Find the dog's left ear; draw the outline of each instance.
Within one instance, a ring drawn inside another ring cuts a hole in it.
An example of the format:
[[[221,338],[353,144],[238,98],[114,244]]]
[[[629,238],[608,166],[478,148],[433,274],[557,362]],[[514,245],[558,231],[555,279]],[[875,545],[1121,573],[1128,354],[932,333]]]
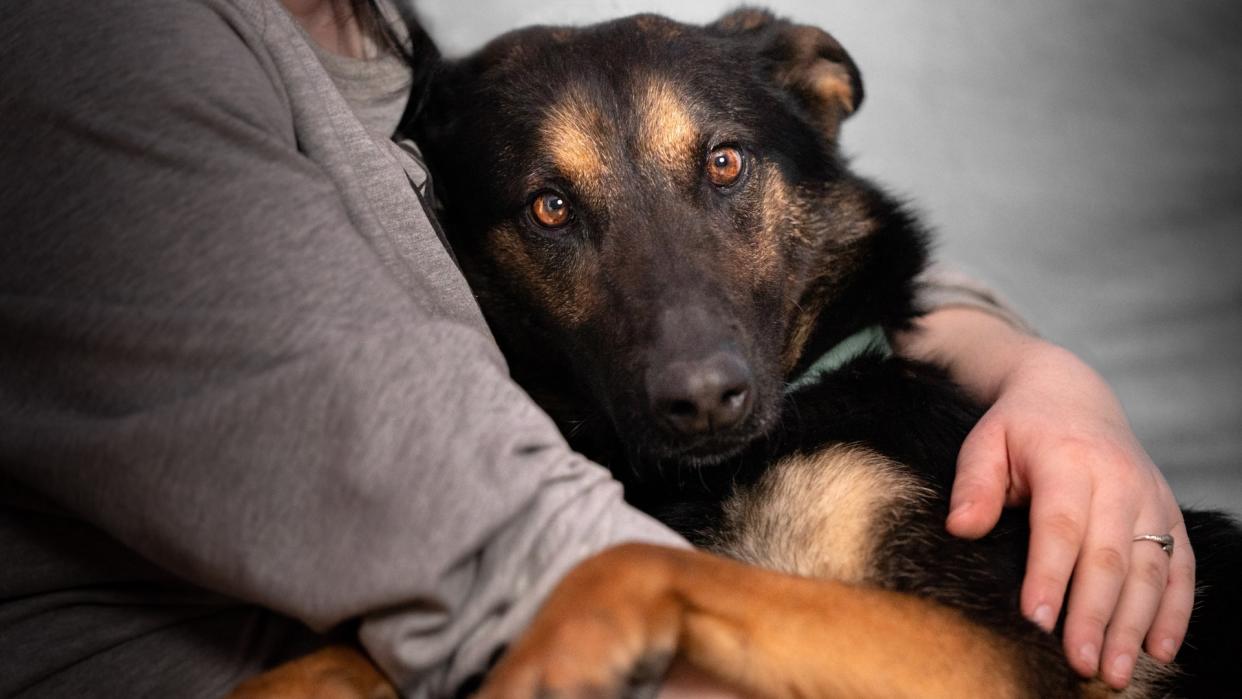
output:
[[[826,133],[830,139],[835,139],[841,122],[860,107],[864,96],[860,72],[847,52],[830,34],[816,27],[796,24],[779,18],[764,10],[745,8],[730,13],[708,26],[709,31],[754,42],[759,56],[765,63],[771,79],[795,96],[810,116]]]

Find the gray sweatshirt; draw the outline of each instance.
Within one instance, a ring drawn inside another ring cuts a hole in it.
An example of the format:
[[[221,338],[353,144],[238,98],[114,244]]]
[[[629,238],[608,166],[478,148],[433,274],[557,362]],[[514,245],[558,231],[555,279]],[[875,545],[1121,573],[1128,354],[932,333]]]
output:
[[[412,185],[423,175],[401,148],[364,128],[302,34],[275,0],[44,0],[9,4],[0,31],[0,526],[0,696],[214,696],[245,675],[317,643],[317,634],[361,617],[360,637],[374,656],[411,696],[444,696],[520,630],[556,579],[582,558],[618,542],[635,540],[684,545],[674,534],[623,503],[619,487],[603,469],[570,452],[550,420],[514,385],[460,274],[435,234]]]

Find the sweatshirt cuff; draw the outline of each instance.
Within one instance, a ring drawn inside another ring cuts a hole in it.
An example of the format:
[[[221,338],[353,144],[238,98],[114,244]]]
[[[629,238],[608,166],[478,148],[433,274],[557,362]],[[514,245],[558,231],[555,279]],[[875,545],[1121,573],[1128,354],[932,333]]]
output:
[[[578,563],[610,547],[633,541],[689,549],[690,544],[658,521],[626,504],[621,487],[605,469],[575,455],[576,462],[563,476],[540,490],[537,500],[506,525],[487,548],[465,560],[445,578],[439,600],[414,600],[401,609],[369,615],[358,632],[365,647],[407,697],[449,697],[489,668],[509,642],[522,633],[555,585]]]
[[[1037,331],[1002,295],[970,276],[940,263],[935,263],[928,267],[915,281],[916,305],[922,314],[949,308],[968,308],[981,311],[1000,319],[1026,334],[1037,337]]]

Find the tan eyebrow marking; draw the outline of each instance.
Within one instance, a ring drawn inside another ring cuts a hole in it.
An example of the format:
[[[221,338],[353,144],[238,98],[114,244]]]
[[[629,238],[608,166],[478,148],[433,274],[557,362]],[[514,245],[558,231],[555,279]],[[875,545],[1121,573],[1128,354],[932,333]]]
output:
[[[610,169],[609,153],[604,144],[610,128],[600,109],[576,91],[571,91],[547,111],[544,132],[543,145],[558,168],[577,186],[587,190],[598,189]]]
[[[639,145],[643,155],[652,159],[671,174],[682,172],[696,165],[698,130],[685,98],[667,79],[656,77],[642,85],[638,99],[642,127]]]

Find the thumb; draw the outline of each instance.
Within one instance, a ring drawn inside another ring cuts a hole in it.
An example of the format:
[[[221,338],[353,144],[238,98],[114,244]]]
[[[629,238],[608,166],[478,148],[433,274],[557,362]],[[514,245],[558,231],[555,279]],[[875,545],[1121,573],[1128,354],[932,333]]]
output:
[[[979,538],[991,530],[997,522],[1004,504],[1009,468],[1008,454],[1004,425],[998,420],[989,418],[991,414],[986,414],[968,435],[958,455],[956,473],[950,498],[950,511],[946,526],[951,535],[967,538]]]

